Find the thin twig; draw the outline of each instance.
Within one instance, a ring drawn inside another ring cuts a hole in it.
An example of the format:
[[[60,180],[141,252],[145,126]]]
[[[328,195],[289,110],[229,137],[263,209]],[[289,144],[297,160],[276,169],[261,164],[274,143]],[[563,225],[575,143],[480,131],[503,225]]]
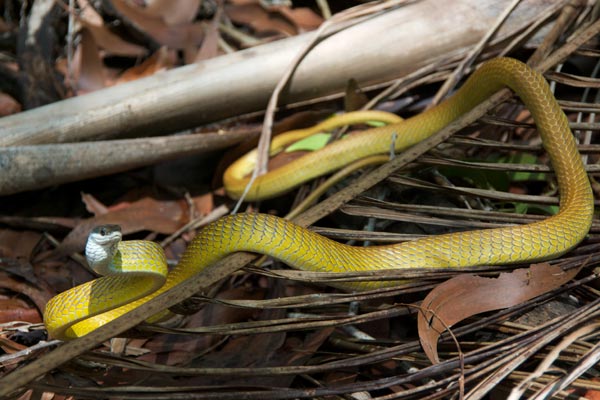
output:
[[[514,9],[522,0],[513,0],[513,1],[498,18],[496,22],[460,63],[438,91],[434,97],[430,105],[431,106],[438,104],[447,93],[452,90],[464,74],[468,66],[470,66],[481,52],[485,46],[506,20]]]

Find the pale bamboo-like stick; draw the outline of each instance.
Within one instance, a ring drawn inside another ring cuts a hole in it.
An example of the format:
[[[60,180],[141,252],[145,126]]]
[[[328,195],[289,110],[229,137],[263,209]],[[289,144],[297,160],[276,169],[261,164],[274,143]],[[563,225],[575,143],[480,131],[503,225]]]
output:
[[[264,109],[273,89],[294,56],[315,33],[308,33],[157,74],[152,76],[0,119],[0,146],[71,142],[135,134],[165,134],[233,116]],[[281,100],[283,105],[323,96],[342,94],[349,79],[354,78],[363,87],[391,81],[432,62],[464,51],[476,43],[487,31],[510,0],[455,0],[449,1],[425,0],[408,4],[373,17],[328,38],[316,46],[300,64]],[[531,24],[541,12],[549,7],[559,7],[565,1],[523,0],[495,38],[505,37]]]
[[[6,195],[109,174],[123,171],[197,153],[204,153],[221,149],[237,143],[247,137],[246,132],[233,132],[226,134],[216,133],[134,139],[127,139],[92,142],[37,145],[0,148],[0,195]]]

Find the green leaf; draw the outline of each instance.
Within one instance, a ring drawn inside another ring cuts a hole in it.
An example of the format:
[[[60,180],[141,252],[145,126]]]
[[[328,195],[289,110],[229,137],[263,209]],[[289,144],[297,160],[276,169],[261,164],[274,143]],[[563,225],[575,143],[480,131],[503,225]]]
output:
[[[315,151],[325,147],[331,137],[331,133],[317,133],[296,142],[292,144],[286,148],[285,152],[302,151]]]
[[[379,121],[366,121],[365,124],[372,127],[380,127],[388,125],[387,123]]]
[[[524,214],[531,213],[529,214],[548,215],[554,215],[558,213],[560,207],[553,205],[545,205],[533,204],[519,203],[515,203],[515,213],[520,214]]]
[[[483,170],[460,166],[445,166],[443,167],[438,167],[439,172],[443,175],[450,178],[458,178],[471,183],[474,187],[485,188],[493,188],[496,190],[504,191],[508,190],[510,183],[506,171]],[[470,160],[473,161],[481,161],[479,160]]]
[[[533,165],[538,164],[538,157],[532,154],[526,153],[516,153],[506,157],[502,157],[499,161],[501,163],[529,164]],[[546,181],[546,174],[539,172],[529,172],[518,171],[514,172],[510,172],[509,175],[511,181],[518,182],[543,181]]]
[[[292,144],[286,148],[285,152],[304,151],[315,151],[320,149],[326,146],[330,139],[332,133],[317,133],[310,136],[300,140]],[[375,121],[365,121],[364,123],[372,127],[379,127],[387,125],[385,122]]]

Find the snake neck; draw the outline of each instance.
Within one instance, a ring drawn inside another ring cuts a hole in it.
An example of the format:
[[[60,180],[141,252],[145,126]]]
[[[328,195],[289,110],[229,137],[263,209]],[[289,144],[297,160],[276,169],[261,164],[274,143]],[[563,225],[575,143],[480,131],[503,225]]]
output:
[[[109,275],[113,269],[112,266],[112,260],[114,259],[117,252],[119,242],[105,244],[101,244],[91,238],[90,237],[86,243],[85,251],[86,259],[90,268],[100,275]]]

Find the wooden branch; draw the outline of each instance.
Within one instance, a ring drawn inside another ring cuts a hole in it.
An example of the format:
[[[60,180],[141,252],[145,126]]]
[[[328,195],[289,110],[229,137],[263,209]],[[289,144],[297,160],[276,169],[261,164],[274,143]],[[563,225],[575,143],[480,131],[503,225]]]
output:
[[[214,133],[177,136],[76,143],[37,145],[33,146],[17,146],[0,148],[0,165],[2,169],[0,176],[0,195],[6,195],[114,173],[190,155],[218,150],[238,143],[248,136],[246,132],[233,132],[225,134]]]
[[[264,109],[271,92],[294,56],[315,33],[306,34],[279,41],[165,72],[0,119],[0,146],[23,145],[79,141],[133,134],[165,134],[217,120]],[[363,87],[393,80],[440,58],[463,51],[478,42],[510,0],[454,0],[441,3],[436,0],[414,2],[373,17],[328,38],[316,46],[300,64],[281,100],[283,105],[327,95],[342,94],[348,80],[353,77]],[[544,8],[560,6],[564,1],[523,0],[495,38],[505,37],[530,25]]]

